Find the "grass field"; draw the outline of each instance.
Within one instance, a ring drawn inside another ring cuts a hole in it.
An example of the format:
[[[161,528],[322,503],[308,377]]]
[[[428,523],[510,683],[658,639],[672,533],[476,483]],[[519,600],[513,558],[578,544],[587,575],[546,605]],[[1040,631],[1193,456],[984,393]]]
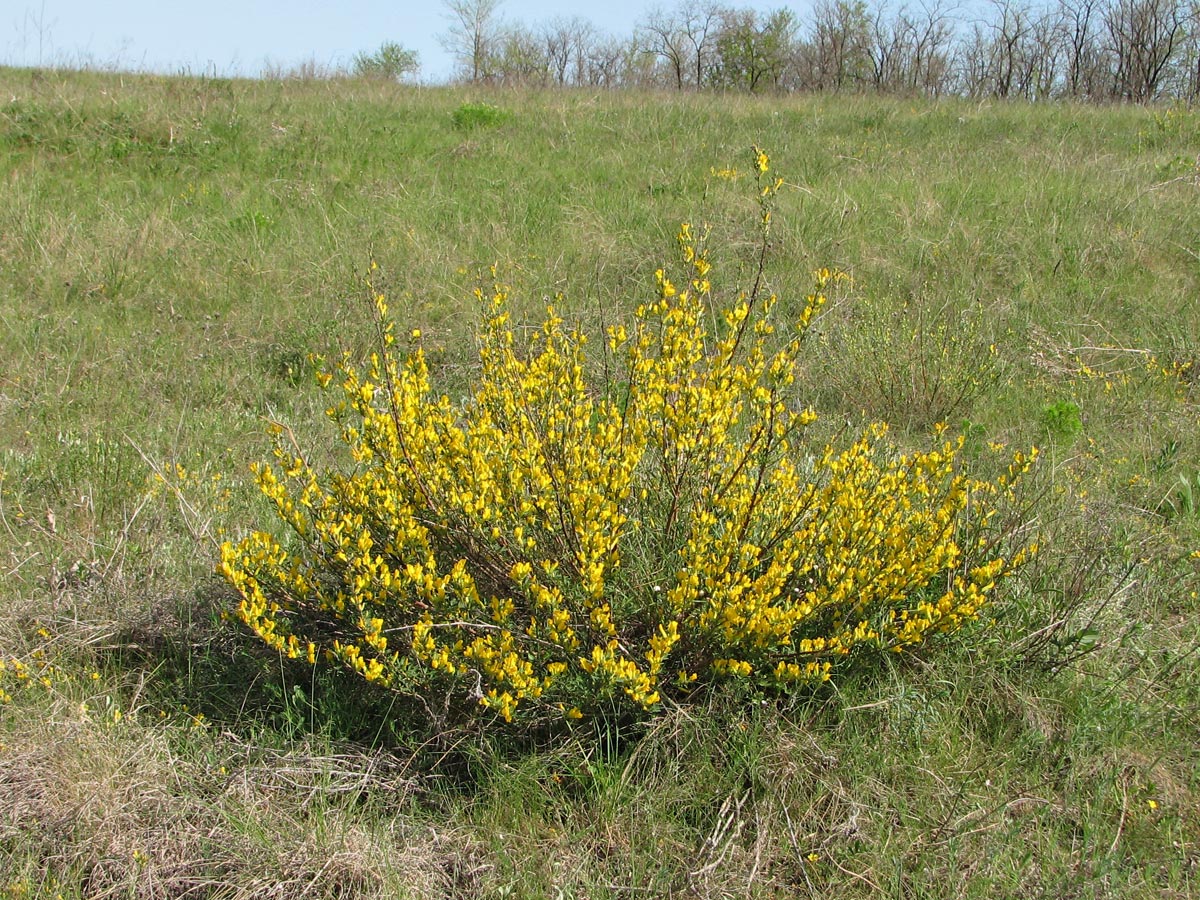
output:
[[[852,97],[757,98],[572,92],[495,94],[338,81],[277,83],[0,69],[0,710],[0,897],[1190,897],[1200,892],[1200,766],[1200,112],[1185,108],[983,105]],[[231,593],[213,573],[219,541],[270,523],[247,467],[268,453],[267,420],[284,421],[317,458],[336,444],[309,356],[368,353],[373,327],[361,280],[373,260],[401,325],[420,329],[445,391],[462,392],[472,375],[473,289],[497,262],[521,317],[538,322],[548,297],[589,330],[616,320],[653,293],[654,269],[672,261],[679,222],[708,222],[720,289],[731,295],[753,275],[757,208],[750,173],[750,145],[766,147],[785,182],[776,207],[766,274],[784,305],[800,306],[819,266],[850,273],[817,324],[799,388],[828,431],[882,418],[900,443],[921,441],[939,421],[966,433],[969,466],[986,475],[1018,448],[1042,449],[1028,488],[1029,524],[1042,549],[963,639],[851,674],[832,687],[782,699],[722,688],[690,708],[667,710],[639,736],[584,725],[573,743],[542,747],[446,736],[419,745],[387,716],[390,702],[334,673],[301,672],[271,659],[224,613]],[[462,113],[481,100],[500,108],[499,118]]]

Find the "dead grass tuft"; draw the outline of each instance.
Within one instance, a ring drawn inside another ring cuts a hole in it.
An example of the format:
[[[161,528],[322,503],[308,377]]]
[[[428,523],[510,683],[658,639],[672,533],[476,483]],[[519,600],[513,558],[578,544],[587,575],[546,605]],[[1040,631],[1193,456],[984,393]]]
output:
[[[304,745],[287,751],[251,746],[228,735],[195,733],[173,725],[99,721],[89,713],[59,702],[44,716],[31,715],[10,726],[0,756],[0,859],[39,858],[56,885],[73,884],[83,896],[281,898],[453,897],[467,895],[486,866],[466,833],[432,828],[406,807],[419,786],[400,759],[382,755]]]

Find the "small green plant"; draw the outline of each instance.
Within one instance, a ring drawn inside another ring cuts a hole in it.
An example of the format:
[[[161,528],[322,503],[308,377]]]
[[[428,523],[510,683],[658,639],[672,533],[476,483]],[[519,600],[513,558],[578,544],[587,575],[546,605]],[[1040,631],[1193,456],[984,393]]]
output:
[[[229,226],[232,231],[257,238],[262,238],[274,231],[276,224],[274,219],[268,214],[260,210],[252,209],[243,212],[230,220]]]
[[[408,49],[395,42],[385,42],[373,54],[359,53],[353,59],[352,72],[356,77],[389,81],[400,81],[405,77],[416,73],[420,67],[419,55],[416,51]]]
[[[1152,470],[1158,474],[1169,472],[1175,463],[1179,452],[1179,442],[1174,439],[1170,439],[1160,448],[1152,463]]]
[[[478,334],[480,372],[471,398],[457,402],[435,391],[417,330],[402,355],[384,297],[371,289],[378,314],[379,348],[364,371],[344,357],[337,380],[343,397],[328,408],[356,465],[344,471],[319,472],[277,426],[276,464],[256,467],[258,483],[291,533],[286,539],[261,531],[223,547],[220,571],[242,596],[236,615],[263,640],[288,658],[338,662],[376,684],[424,699],[432,710],[484,713],[528,727],[620,710],[637,715],[719,679],[743,680],[776,690],[828,680],[835,664],[862,650],[901,652],[974,620],[994,587],[1026,554],[1001,550],[992,515],[1032,459],[1019,453],[1003,477],[984,483],[958,471],[959,439],[905,454],[888,444],[886,425],[871,425],[848,446],[810,447],[805,432],[817,416],[794,394],[797,357],[825,296],[814,290],[793,322],[775,319],[776,298],[756,287],[724,308],[711,306],[710,263],[704,240],[685,223],[677,236],[685,268],[678,284],[659,268],[653,294],[628,323],[607,329],[608,378],[592,382],[587,335],[567,328],[553,310],[527,343],[518,343],[503,287],[477,292],[485,317]],[[783,181],[769,176],[767,154],[755,150],[763,249],[768,243],[771,198]]]
[[[961,433],[963,437],[963,443],[962,452],[967,458],[974,459],[978,457],[986,444],[987,434],[987,428],[981,423],[973,422],[967,418],[963,418],[961,425]]]
[[[1171,517],[1186,517],[1200,514],[1200,470],[1195,475],[1190,477],[1182,472],[1166,500],[1159,506],[1160,510]]]
[[[1053,438],[1065,441],[1073,439],[1082,431],[1081,408],[1071,400],[1059,400],[1044,407],[1042,413],[1042,424]]]
[[[507,113],[495,105],[484,102],[466,102],[456,108],[452,114],[452,120],[455,127],[461,130],[470,130],[481,127],[488,127],[495,126],[503,122],[507,117]]]

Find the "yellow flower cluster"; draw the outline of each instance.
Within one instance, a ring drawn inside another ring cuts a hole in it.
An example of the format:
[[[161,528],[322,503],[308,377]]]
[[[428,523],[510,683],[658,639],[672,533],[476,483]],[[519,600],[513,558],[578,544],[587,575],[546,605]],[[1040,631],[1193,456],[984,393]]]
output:
[[[13,690],[34,687],[49,690],[66,679],[65,674],[42,647],[37,647],[28,653],[26,660],[16,656],[0,657],[0,706],[13,701]],[[39,629],[38,637],[49,637],[44,629]]]
[[[887,447],[885,427],[875,426],[846,448],[812,448],[804,435],[816,415],[796,399],[795,372],[807,328],[825,301],[820,287],[842,275],[819,269],[816,290],[787,322],[778,313],[776,298],[754,289],[713,310],[705,237],[684,224],[677,237],[685,270],[655,272],[655,293],[628,324],[607,329],[607,358],[619,360],[618,373],[594,384],[586,355],[587,335],[568,329],[552,307],[529,343],[518,346],[502,286],[477,295],[485,314],[478,336],[480,371],[473,395],[458,404],[435,392],[417,334],[401,359],[383,297],[376,296],[381,350],[361,369],[347,360],[319,380],[340,385],[340,400],[328,408],[356,466],[348,472],[319,473],[278,429],[274,464],[256,467],[257,482],[291,532],[287,542],[262,531],[224,545],[219,570],[241,594],[237,614],[264,642],[292,659],[337,661],[379,685],[490,711],[506,721],[577,717],[621,698],[643,710],[715,677],[750,678],[778,687],[827,680],[836,661],[861,645],[897,651],[974,619],[997,581],[1021,561],[994,554],[987,526],[998,501],[1032,460],[1020,456],[1002,480],[983,484],[958,472],[955,442],[946,441],[924,453],[900,454]],[[767,154],[755,151],[754,168],[767,198],[780,184],[766,179]]]

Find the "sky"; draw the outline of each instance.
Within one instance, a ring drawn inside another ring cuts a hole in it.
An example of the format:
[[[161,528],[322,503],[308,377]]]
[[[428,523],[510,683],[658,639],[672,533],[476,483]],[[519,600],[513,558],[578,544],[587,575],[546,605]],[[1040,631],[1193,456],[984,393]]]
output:
[[[90,67],[233,76],[256,76],[269,64],[286,68],[311,60],[329,69],[348,64],[357,52],[372,52],[392,40],[420,54],[422,81],[445,81],[454,73],[454,62],[438,39],[450,27],[443,0],[323,0],[213,0],[182,2],[175,0],[0,0],[0,65]],[[501,21],[539,24],[560,16],[585,18],[602,31],[621,36],[631,34],[636,23],[653,7],[675,8],[674,0],[501,0],[498,12]],[[731,5],[767,11],[787,4],[784,0],[741,0]]]

